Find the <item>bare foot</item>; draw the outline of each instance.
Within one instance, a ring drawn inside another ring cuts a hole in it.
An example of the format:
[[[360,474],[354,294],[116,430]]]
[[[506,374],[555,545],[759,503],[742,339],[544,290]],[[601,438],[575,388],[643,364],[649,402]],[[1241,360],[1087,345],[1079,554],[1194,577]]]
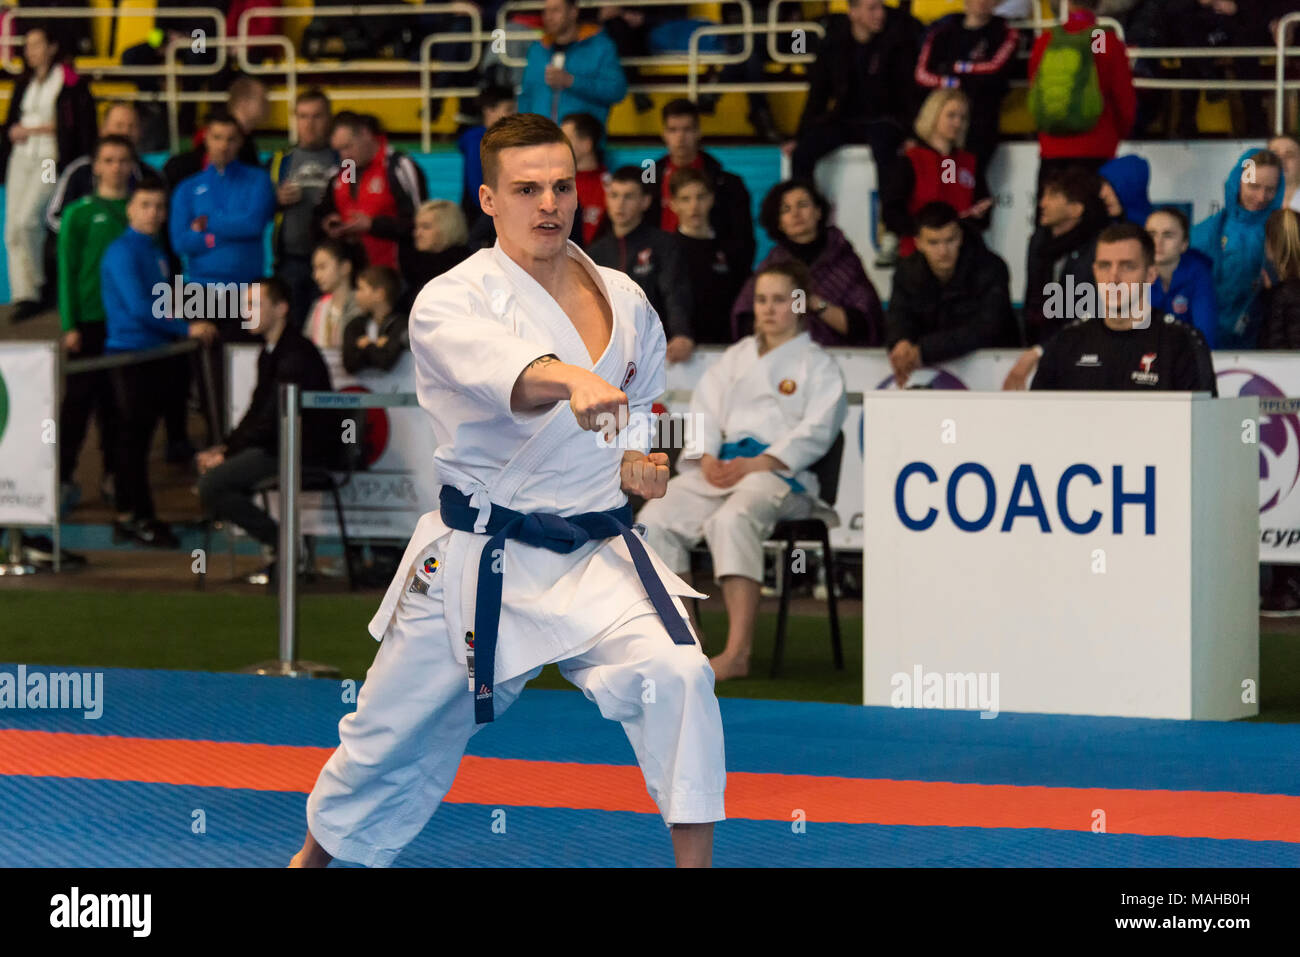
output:
[[[710,659],[709,662],[715,673],[715,680],[723,680],[747,677],[749,673],[749,662],[748,657],[743,658],[733,655],[728,655],[724,653]]]
[[[316,868],[327,867],[333,859],[331,855],[322,848],[316,841],[313,835],[308,830],[303,848],[294,855],[287,867],[292,868]]]

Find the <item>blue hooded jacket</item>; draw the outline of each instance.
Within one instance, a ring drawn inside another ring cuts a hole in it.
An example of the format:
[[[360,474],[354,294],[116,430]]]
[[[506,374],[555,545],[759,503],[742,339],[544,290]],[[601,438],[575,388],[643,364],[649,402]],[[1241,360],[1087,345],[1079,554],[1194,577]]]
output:
[[[1191,247],[1206,255],[1212,262],[1219,327],[1215,340],[1218,349],[1255,349],[1262,315],[1259,291],[1261,287],[1260,274],[1265,258],[1265,224],[1271,213],[1281,207],[1286,184],[1281,178],[1275,197],[1265,209],[1253,212],[1245,211],[1238,202],[1244,161],[1259,150],[1251,147],[1241,155],[1225,182],[1224,208],[1196,225],[1191,232]]]
[[[1148,196],[1150,177],[1150,166],[1146,158],[1130,154],[1113,158],[1099,168],[1098,174],[1110,183],[1122,205],[1124,218],[1137,225],[1143,227],[1153,208]]]
[[[565,115],[578,112],[588,112],[606,126],[610,108],[626,97],[627,83],[614,43],[605,32],[591,24],[581,24],[578,39],[567,47],[564,69],[575,77],[574,84],[565,90],[555,90],[545,84],[545,71],[553,56],[553,38],[548,34],[529,47],[517,107],[518,113],[536,113],[549,117],[558,124]]]
[[[1189,322],[1200,331],[1210,349],[1217,348],[1217,333],[1218,315],[1214,289],[1213,266],[1210,260],[1199,251],[1189,248],[1181,257],[1171,277],[1169,289],[1165,291],[1159,278],[1152,284],[1151,303],[1155,308],[1180,320]]]

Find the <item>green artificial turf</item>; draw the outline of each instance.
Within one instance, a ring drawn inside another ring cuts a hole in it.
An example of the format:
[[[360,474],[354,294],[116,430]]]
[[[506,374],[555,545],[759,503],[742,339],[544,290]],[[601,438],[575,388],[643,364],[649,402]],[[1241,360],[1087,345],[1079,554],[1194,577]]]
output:
[[[0,660],[55,666],[147,668],[230,672],[277,656],[277,600],[269,595],[232,596],[215,594],[82,591],[38,592],[6,591],[0,598],[4,624],[0,634]],[[828,624],[820,616],[791,616],[783,673],[777,680],[768,677],[776,615],[760,615],[750,678],[718,683],[719,696],[855,703],[861,702],[861,617],[842,618],[846,668],[839,672],[832,667]],[[306,596],[300,599],[299,658],[337,666],[344,677],[363,677],[378,648],[365,629],[379,602],[377,595]],[[1300,722],[1300,641],[1293,634],[1261,633],[1261,714],[1257,721]],[[704,612],[705,650],[711,654],[721,650],[725,635],[724,614]],[[572,689],[551,665],[529,687]]]

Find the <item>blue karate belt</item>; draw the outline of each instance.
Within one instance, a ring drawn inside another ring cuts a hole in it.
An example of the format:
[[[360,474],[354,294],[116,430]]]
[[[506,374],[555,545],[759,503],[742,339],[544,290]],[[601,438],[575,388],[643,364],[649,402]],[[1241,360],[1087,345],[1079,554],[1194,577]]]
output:
[[[474,693],[476,725],[494,721],[493,685],[502,593],[504,544],[508,539],[567,555],[591,541],[623,537],[647,595],[675,644],[692,645],[695,641],[659,577],[642,542],[630,528],[634,513],[629,505],[603,512],[589,512],[567,517],[552,513],[524,513],[493,504],[484,533],[492,537],[484,546],[479,562],[474,637],[475,650]],[[470,497],[451,486],[443,486],[440,495],[440,515],[449,528],[474,533],[480,510],[470,504]]]
[[[751,437],[747,437],[735,442],[727,442],[722,445],[718,456],[719,460],[725,461],[741,457],[755,457],[765,452],[769,445],[761,442]],[[786,482],[795,493],[806,493],[806,488],[793,477],[776,476]]]

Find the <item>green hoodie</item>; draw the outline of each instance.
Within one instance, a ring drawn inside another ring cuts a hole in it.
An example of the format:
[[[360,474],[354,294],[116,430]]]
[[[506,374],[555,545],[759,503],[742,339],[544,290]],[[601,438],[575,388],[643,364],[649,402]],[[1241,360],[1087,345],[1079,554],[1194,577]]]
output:
[[[81,326],[106,320],[101,296],[100,264],[106,250],[127,228],[126,199],[108,199],[92,194],[77,200],[64,211],[58,236],[58,303],[62,328],[66,333]]]

